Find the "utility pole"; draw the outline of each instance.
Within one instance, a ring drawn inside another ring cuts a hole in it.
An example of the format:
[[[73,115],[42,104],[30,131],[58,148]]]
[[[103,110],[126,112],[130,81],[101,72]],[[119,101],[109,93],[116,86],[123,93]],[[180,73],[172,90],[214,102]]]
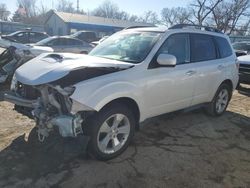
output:
[[[79,0],[77,0],[77,13],[79,13]]]

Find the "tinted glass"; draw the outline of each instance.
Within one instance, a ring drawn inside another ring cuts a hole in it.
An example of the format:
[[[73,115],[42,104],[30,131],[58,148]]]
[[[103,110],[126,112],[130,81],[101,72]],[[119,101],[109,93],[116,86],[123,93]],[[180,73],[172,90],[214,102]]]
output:
[[[216,59],[216,50],[214,42],[212,37],[208,35],[200,34],[191,34],[191,61],[194,62],[204,61]]]
[[[82,45],[81,41],[76,40],[72,39],[67,39],[67,45],[73,45],[73,46],[75,45],[80,46],[78,45]]]
[[[62,41],[59,37],[58,39],[53,39],[49,44],[53,46],[59,46],[63,45]]]
[[[28,39],[28,34],[25,32],[21,32],[21,33],[16,34],[18,35],[14,35],[14,37],[17,41],[27,43],[25,42],[29,42]]]
[[[190,62],[190,50],[189,39],[189,35],[187,34],[173,34],[175,35],[171,35],[165,42],[160,49],[157,54],[158,55],[162,53],[166,54],[170,54],[175,56],[177,60],[177,64],[182,64]]]
[[[45,35],[41,33],[30,32],[29,36],[30,38],[30,43],[34,43],[38,41],[40,41],[45,38],[46,38],[46,35]]]
[[[231,56],[233,52],[232,51],[231,47],[226,39],[221,37],[215,37],[216,42],[219,49],[220,57],[223,58]]]

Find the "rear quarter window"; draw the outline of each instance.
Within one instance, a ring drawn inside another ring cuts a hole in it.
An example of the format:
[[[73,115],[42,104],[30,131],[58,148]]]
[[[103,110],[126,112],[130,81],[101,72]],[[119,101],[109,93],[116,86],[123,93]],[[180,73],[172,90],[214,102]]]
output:
[[[215,37],[215,40],[219,50],[220,56],[220,58],[225,58],[231,56],[233,53],[232,49],[227,39],[226,39],[222,37]]]

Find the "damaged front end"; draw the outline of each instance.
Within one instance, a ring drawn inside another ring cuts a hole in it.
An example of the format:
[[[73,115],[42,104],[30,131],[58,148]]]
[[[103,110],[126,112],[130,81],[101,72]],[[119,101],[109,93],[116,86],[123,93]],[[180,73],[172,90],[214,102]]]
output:
[[[46,85],[33,86],[33,90],[36,90],[37,94],[39,97],[35,99],[29,99],[21,97],[20,93],[16,92],[12,92],[6,93],[4,97],[6,101],[16,104],[16,106],[22,107],[31,111],[32,116],[36,122],[38,130],[38,137],[39,141],[44,142],[45,138],[49,136],[49,133],[55,129],[58,129],[61,136],[64,137],[76,137],[83,133],[82,124],[85,119],[91,112],[91,108],[86,108],[86,111],[77,112],[80,104],[72,100],[69,96],[74,92],[75,88],[73,87],[67,87],[63,88],[59,85],[55,86],[48,84],[44,84]]]
[[[13,77],[11,87],[11,92],[5,94],[4,100],[15,104],[15,110],[35,120],[38,128],[38,136],[40,141],[44,141],[45,138],[49,136],[49,133],[55,129],[58,129],[62,137],[76,137],[84,133],[82,127],[88,117],[96,112],[96,111],[87,105],[85,105],[83,101],[77,101],[78,99],[71,98],[77,84],[81,82],[121,71],[131,68],[132,64],[96,57],[66,53],[62,54],[56,54],[42,54],[21,66],[16,71]]]

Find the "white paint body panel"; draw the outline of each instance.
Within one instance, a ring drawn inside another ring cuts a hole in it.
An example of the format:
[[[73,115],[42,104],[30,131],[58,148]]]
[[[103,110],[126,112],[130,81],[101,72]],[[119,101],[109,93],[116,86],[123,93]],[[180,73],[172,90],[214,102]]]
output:
[[[75,85],[76,89],[71,98],[76,101],[97,111],[101,109],[107,104],[113,100],[124,97],[132,99],[137,103],[140,111],[140,122],[151,117],[189,107],[193,105],[209,102],[212,100],[218,88],[223,81],[227,80],[231,80],[235,89],[238,81],[238,73],[235,62],[236,58],[235,54],[227,58],[181,65],[174,67],[161,67],[152,69],[148,69],[149,64],[160,47],[163,43],[171,34],[178,33],[198,33],[226,37],[222,34],[190,29],[173,29],[166,32],[157,43],[144,61],[139,64],[134,65],[134,67],[121,71],[101,76],[80,82]],[[79,67],[98,66],[113,67],[114,65],[121,67],[131,66],[132,64],[100,58],[92,57],[84,55],[62,54],[66,57],[70,58],[63,63],[47,63],[36,62],[41,60],[43,56],[38,57],[18,69],[16,74],[17,79],[23,83],[30,85],[40,84],[52,81],[62,77],[67,74],[72,70]],[[37,63],[31,73],[28,68]],[[192,75],[186,74],[189,71],[193,71],[196,73]]]

